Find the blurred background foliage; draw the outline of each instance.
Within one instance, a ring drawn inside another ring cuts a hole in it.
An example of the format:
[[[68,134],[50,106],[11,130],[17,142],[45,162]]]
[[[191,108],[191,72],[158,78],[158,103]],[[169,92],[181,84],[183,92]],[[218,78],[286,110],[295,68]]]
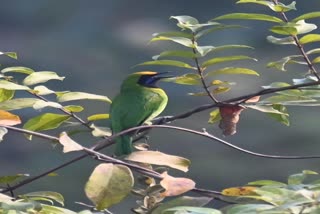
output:
[[[167,19],[172,15],[191,15],[203,22],[226,13],[237,12],[250,12],[269,13],[264,7],[249,5],[235,5],[233,0],[219,1],[203,0],[199,1],[169,0],[156,1],[144,0],[137,1],[125,0],[94,1],[82,0],[57,1],[41,0],[17,0],[2,2],[0,7],[1,51],[16,51],[19,55],[18,61],[1,58],[2,67],[16,65],[29,67],[38,70],[51,70],[66,78],[63,82],[53,81],[47,85],[55,90],[64,90],[81,91],[106,95],[111,98],[115,96],[123,79],[130,73],[141,70],[170,71],[181,71],[175,68],[153,67],[131,67],[134,65],[146,61],[168,47],[168,42],[148,43],[153,33],[176,30],[175,22]],[[158,129],[151,132],[151,147],[170,154],[179,155],[191,159],[192,163],[188,176],[197,182],[197,187],[218,190],[228,187],[238,186],[257,179],[272,179],[284,181],[288,175],[308,169],[320,172],[319,160],[276,160],[253,157],[233,150],[217,143],[201,137],[169,130]],[[243,111],[236,135],[224,138],[216,125],[207,125],[209,112],[204,112],[173,124],[201,130],[202,128],[237,145],[260,153],[290,155],[320,155],[318,135],[319,128],[318,107],[303,108],[289,107],[291,126],[287,127],[274,121],[261,113],[250,110]],[[225,98],[256,91],[263,85],[267,85],[274,81],[289,81],[295,77],[300,79],[307,69],[302,66],[288,66],[288,72],[281,72],[266,68],[266,63],[290,54],[297,54],[298,50],[293,46],[276,46],[268,43],[264,37],[272,34],[267,29],[269,23],[251,21],[231,22],[227,23],[247,25],[250,29],[238,29],[226,30],[208,36],[202,41],[204,45],[243,44],[254,46],[256,50],[247,50],[249,55],[260,60],[256,62],[246,62],[246,66],[259,72],[261,77],[241,77],[227,76],[225,80],[238,82],[232,91],[222,95]],[[42,140],[27,141],[20,135],[12,133],[0,144],[0,175],[23,173],[38,174],[71,158],[74,154],[62,154],[60,148]],[[27,191],[51,190],[62,193],[66,198],[67,207],[81,209],[74,201],[88,202],[82,188],[96,163],[88,158],[57,172],[60,176],[44,178],[17,190],[17,194]],[[207,97],[192,97],[185,95],[192,90],[191,86],[176,85],[171,83],[163,83],[162,87],[167,91],[170,101],[163,115],[174,115],[199,105],[211,102]],[[320,4],[318,0],[297,0],[297,11],[288,14],[291,18],[303,13],[319,10]],[[86,107],[86,111],[79,115],[83,117],[96,113],[105,113],[109,108],[105,103],[89,101],[78,102]],[[132,198],[111,209],[122,213],[135,205]],[[24,122],[29,118],[39,113],[30,109],[19,112]],[[85,145],[92,145],[92,139],[83,134],[76,139]],[[310,20],[319,26],[319,19]],[[108,125],[107,121],[99,125]]]

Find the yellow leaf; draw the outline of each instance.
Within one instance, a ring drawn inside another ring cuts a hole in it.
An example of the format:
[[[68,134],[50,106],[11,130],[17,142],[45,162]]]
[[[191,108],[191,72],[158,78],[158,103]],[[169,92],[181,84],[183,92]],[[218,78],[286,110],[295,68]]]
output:
[[[245,186],[241,187],[234,187],[225,189],[222,191],[222,195],[229,196],[242,196],[253,195],[255,194],[254,190],[258,187],[248,186]]]
[[[11,126],[16,125],[21,123],[21,121],[18,115],[15,115],[9,112],[2,110],[0,110],[0,125],[4,125]]]

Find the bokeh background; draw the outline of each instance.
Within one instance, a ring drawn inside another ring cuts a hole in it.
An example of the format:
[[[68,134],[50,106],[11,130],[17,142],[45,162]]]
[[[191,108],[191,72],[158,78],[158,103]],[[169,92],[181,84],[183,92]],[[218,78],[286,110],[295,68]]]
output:
[[[1,57],[1,66],[24,66],[39,70],[52,70],[67,78],[63,82],[52,81],[47,85],[54,90],[60,91],[64,90],[79,91],[106,95],[111,98],[115,96],[123,79],[130,73],[141,70],[150,69],[158,71],[168,71],[186,72],[175,68],[145,67],[131,67],[149,59],[161,51],[173,47],[173,44],[163,42],[147,44],[153,33],[173,30],[177,29],[173,20],[169,20],[170,15],[191,15],[203,22],[228,12],[265,12],[266,8],[258,5],[236,5],[234,0],[217,1],[203,0],[199,1],[169,0],[158,1],[142,0],[138,1],[124,0],[97,1],[75,0],[63,1],[30,0],[2,1],[0,9],[0,51],[16,51],[19,57],[18,61]],[[237,186],[258,179],[276,179],[283,182],[288,175],[308,169],[320,172],[319,160],[278,160],[255,157],[236,151],[218,143],[198,136],[170,130],[154,130],[151,134],[152,148],[188,158],[193,162],[187,175],[171,171],[176,175],[190,177],[196,181],[198,187],[219,190],[226,187]],[[287,127],[274,121],[261,113],[249,110],[242,113],[237,135],[224,138],[216,125],[207,125],[209,111],[194,115],[187,119],[178,121],[173,124],[199,130],[204,129],[241,147],[261,153],[284,155],[320,155],[318,135],[319,131],[318,107],[305,109],[300,107],[290,107],[291,126]],[[244,77],[228,76],[221,79],[238,82],[232,91],[219,97],[221,99],[259,90],[261,85],[267,85],[274,81],[285,81],[290,82],[292,78],[302,78],[306,68],[298,66],[288,66],[288,72],[281,72],[266,68],[267,62],[276,60],[289,54],[298,54],[297,49],[293,46],[275,46],[266,42],[266,36],[272,33],[268,31],[269,23],[249,21],[243,22],[232,21],[227,23],[245,24],[250,29],[225,30],[207,37],[201,41],[203,45],[244,44],[254,46],[256,50],[243,50],[243,53],[259,58],[259,62],[244,62],[237,64],[257,70],[261,77]],[[9,133],[0,145],[0,175],[23,173],[36,175],[60,164],[77,155],[61,153],[61,148],[42,140],[27,141],[21,134]],[[57,177],[46,177],[17,190],[16,194],[32,191],[50,190],[62,193],[66,198],[66,207],[78,210],[85,209],[73,202],[78,201],[89,203],[84,194],[83,187],[87,179],[97,162],[87,158],[59,171]],[[210,101],[208,98],[190,97],[185,93],[200,90],[194,87],[162,83],[171,100],[163,115],[174,115]],[[87,108],[80,116],[85,117],[91,114],[108,112],[109,107],[105,103],[89,101],[73,103],[83,105]],[[320,2],[316,0],[303,1],[299,0],[297,4],[298,12],[291,12],[288,17],[294,17],[301,13],[320,10]],[[128,213],[129,207],[134,207],[136,198],[130,197],[123,203],[110,209],[116,213]],[[76,139],[84,145],[92,145],[95,141],[85,133]],[[40,113],[32,109],[17,112],[25,120]],[[312,19],[312,23],[319,24],[319,19]],[[107,127],[108,121],[99,123]],[[28,96],[22,93],[16,96]],[[111,148],[107,153],[112,153]],[[58,132],[48,132],[54,134]]]

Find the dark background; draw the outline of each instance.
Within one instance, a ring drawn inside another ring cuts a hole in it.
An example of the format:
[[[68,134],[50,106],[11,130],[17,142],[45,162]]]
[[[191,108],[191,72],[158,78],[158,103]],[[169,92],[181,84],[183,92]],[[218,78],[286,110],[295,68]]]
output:
[[[0,51],[16,51],[19,55],[18,61],[1,58],[2,66],[24,66],[39,70],[51,70],[66,78],[63,82],[51,81],[47,87],[59,91],[66,90],[81,91],[106,95],[112,98],[116,95],[122,80],[130,73],[141,70],[150,69],[158,71],[181,71],[175,68],[145,67],[132,67],[133,65],[150,60],[152,56],[171,46],[164,42],[148,44],[152,33],[175,30],[175,21],[168,18],[172,15],[191,15],[203,22],[226,13],[237,12],[265,12],[267,8],[257,5],[236,5],[234,0],[220,1],[203,0],[199,1],[170,0],[156,1],[145,0],[135,1],[126,0],[94,1],[73,0],[62,1],[34,0],[30,1],[17,0],[1,2],[0,11]],[[188,176],[196,181],[198,187],[219,190],[226,187],[237,186],[258,179],[276,179],[284,182],[287,176],[305,169],[319,171],[319,160],[277,160],[255,157],[232,150],[216,142],[186,133],[161,129],[152,131],[151,138],[152,148],[171,154],[182,156],[190,159],[192,163],[188,174],[178,173],[179,176]],[[271,119],[264,114],[250,110],[243,112],[236,135],[224,138],[238,146],[261,153],[283,155],[320,155],[318,136],[319,127],[318,108],[290,107],[291,126],[287,127]],[[229,76],[222,78],[239,83],[231,91],[219,97],[223,99],[259,90],[261,85],[267,85],[275,81],[285,81],[290,82],[292,78],[302,78],[307,69],[302,66],[288,66],[288,72],[281,72],[266,68],[267,62],[277,60],[286,55],[299,54],[295,46],[277,46],[267,43],[265,37],[272,34],[268,29],[272,24],[252,21],[239,22],[233,21],[228,23],[245,24],[249,29],[226,30],[206,37],[201,45],[244,44],[254,46],[256,50],[245,50],[238,52],[259,58],[259,62],[243,62],[233,65],[242,65],[256,70],[261,74],[260,78],[248,76],[243,77]],[[0,145],[0,175],[23,173],[38,174],[73,158],[74,154],[62,154],[60,147],[51,145],[44,140],[26,141],[21,134],[13,133],[5,136],[5,140]],[[73,209],[82,209],[74,201],[89,203],[84,194],[83,187],[96,162],[88,158],[58,171],[59,177],[46,177],[17,190],[16,194],[32,191],[50,190],[62,193],[66,198],[66,206]],[[163,83],[162,87],[167,91],[170,101],[163,115],[174,115],[210,101],[208,98],[190,97],[185,93],[200,90],[194,87]],[[200,130],[205,127],[209,133],[222,137],[218,125],[207,125],[209,112],[202,112],[187,119],[178,121],[173,124]],[[107,112],[109,107],[103,102],[84,101],[71,103],[84,105],[87,109],[80,115],[84,118],[90,114]],[[299,14],[318,10],[320,6],[319,0],[297,1],[298,12],[289,12],[289,19]],[[132,198],[110,209],[118,213],[127,213],[129,208],[135,206]],[[16,112],[25,120],[40,113],[32,109]],[[77,140],[85,145],[91,145],[96,141],[84,134],[79,136]],[[319,25],[319,18],[308,21]],[[19,92],[18,97],[28,95]],[[107,126],[107,122],[99,124]]]

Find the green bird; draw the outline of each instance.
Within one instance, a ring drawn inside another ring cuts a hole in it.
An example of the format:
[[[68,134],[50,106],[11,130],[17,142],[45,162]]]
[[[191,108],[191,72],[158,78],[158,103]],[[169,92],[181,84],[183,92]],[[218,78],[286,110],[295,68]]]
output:
[[[160,79],[172,77],[170,76],[161,76],[161,73],[150,71],[144,71],[140,72],[137,72],[130,75],[122,82],[120,93],[113,100],[110,111],[111,115],[111,127],[113,134],[149,122],[160,114],[165,108],[168,102],[168,98],[164,90],[163,90],[155,85]],[[116,145],[115,155],[119,156],[122,155],[127,155],[133,152],[132,137],[131,135],[123,135],[115,139]]]

